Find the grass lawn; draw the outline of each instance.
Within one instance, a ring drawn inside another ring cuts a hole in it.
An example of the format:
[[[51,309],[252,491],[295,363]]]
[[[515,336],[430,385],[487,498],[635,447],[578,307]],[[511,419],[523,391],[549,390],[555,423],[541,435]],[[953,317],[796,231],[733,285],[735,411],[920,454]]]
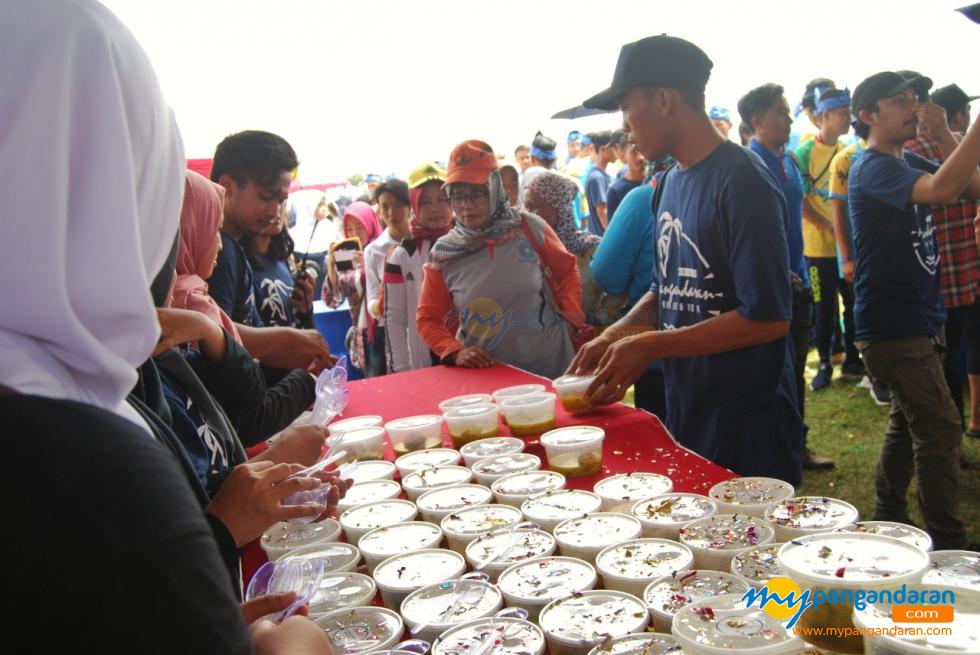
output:
[[[805,471],[805,484],[799,490],[800,494],[829,496],[842,499],[856,506],[862,518],[870,519],[873,511],[874,495],[874,471],[887,422],[888,408],[876,406],[866,389],[855,389],[857,380],[838,378],[839,366],[835,370],[835,376],[830,387],[815,393],[810,390],[809,381],[816,372],[818,360],[814,351],[807,364],[806,422],[809,426],[809,446],[815,453],[832,457],[836,462],[836,468],[825,471]],[[961,512],[971,544],[980,542],[980,439],[964,438],[964,447],[971,466],[961,470]],[[910,515],[917,525],[924,527],[915,498],[915,484],[914,480],[909,497]],[[632,405],[633,397],[631,388],[625,400]]]

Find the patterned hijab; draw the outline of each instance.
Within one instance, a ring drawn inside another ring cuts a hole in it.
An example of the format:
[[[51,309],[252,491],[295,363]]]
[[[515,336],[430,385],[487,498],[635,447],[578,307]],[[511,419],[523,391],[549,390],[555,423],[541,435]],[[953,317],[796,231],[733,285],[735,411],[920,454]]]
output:
[[[517,236],[520,229],[522,218],[520,212],[511,206],[498,170],[492,170],[487,185],[491,214],[487,221],[477,228],[468,228],[457,219],[451,231],[436,242],[430,252],[430,260],[439,267],[452,260],[460,258],[479,252],[490,244],[509,240]]]
[[[563,175],[549,171],[543,171],[534,177],[525,188],[538,196],[557,211],[558,219],[555,230],[567,250],[574,254],[580,254],[599,244],[601,240],[599,236],[586,232],[577,229],[572,204],[578,193],[578,187],[573,180]]]

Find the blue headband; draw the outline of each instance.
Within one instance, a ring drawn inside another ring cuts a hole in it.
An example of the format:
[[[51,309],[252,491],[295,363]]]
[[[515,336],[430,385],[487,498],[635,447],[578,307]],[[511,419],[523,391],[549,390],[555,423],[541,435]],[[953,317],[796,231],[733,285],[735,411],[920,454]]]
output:
[[[581,140],[582,135],[579,131],[573,131],[569,133],[567,141],[568,143],[572,143]]]
[[[726,109],[722,107],[716,106],[712,106],[709,112],[709,116],[711,120],[724,120],[731,123],[730,112]]]
[[[379,183],[383,181],[381,175],[374,173],[370,173],[366,175],[365,180],[368,183],[372,183],[376,182]]]
[[[542,161],[554,161],[557,157],[554,150],[543,150],[533,145],[530,148],[531,155],[535,158]]]
[[[814,115],[820,115],[827,111],[842,107],[850,107],[851,103],[851,98],[849,89],[844,89],[842,94],[838,96],[824,99],[820,96],[827,91],[819,88],[814,91],[815,103]]]
[[[587,135],[583,134],[582,136],[581,134],[580,142],[582,146],[588,146],[593,144],[593,142],[591,138]]]

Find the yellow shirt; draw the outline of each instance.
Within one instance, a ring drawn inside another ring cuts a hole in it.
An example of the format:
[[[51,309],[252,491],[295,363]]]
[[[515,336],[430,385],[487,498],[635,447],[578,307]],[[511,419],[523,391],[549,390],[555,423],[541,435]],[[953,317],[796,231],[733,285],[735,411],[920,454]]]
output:
[[[832,145],[823,144],[818,138],[806,140],[796,151],[796,156],[804,175],[804,188],[805,200],[803,208],[803,224],[804,256],[818,258],[836,257],[836,243],[833,230],[819,228],[812,222],[813,217],[822,222],[832,222],[833,215],[829,200],[829,184],[831,177],[831,164],[834,156],[846,149],[840,142]]]
[[[831,164],[829,188],[829,197],[846,200],[848,196],[849,173],[852,164],[856,156],[862,150],[866,148],[866,144],[863,140],[851,144],[835,156]]]

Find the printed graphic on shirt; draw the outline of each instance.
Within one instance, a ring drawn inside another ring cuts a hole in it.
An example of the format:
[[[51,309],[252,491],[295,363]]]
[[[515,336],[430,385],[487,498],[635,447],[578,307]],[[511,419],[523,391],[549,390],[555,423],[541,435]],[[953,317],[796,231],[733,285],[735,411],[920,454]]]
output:
[[[658,263],[662,282],[659,289],[661,307],[666,310],[696,315],[691,322],[703,321],[705,313],[709,316],[719,315],[720,311],[705,307],[712,301],[723,298],[723,292],[709,287],[705,282],[714,278],[711,266],[694,241],[685,233],[682,220],[665,211],[660,216],[658,223]],[[663,329],[676,329],[676,325],[664,323]]]
[[[284,280],[267,278],[261,281],[261,293],[265,296],[261,306],[262,315],[268,317],[268,322],[283,324],[289,321],[286,310],[286,305],[294,289],[288,286]]]
[[[518,256],[520,261],[529,262],[537,262],[537,256],[532,245],[524,238],[518,240]]]
[[[913,250],[920,265],[929,275],[936,275],[940,258],[937,248],[937,242],[935,236],[935,227],[931,213],[921,217],[917,211],[915,229],[911,230]]]
[[[229,464],[229,458],[220,439],[213,431],[208,423],[202,419],[200,424],[197,428],[198,435],[207,450],[210,454],[210,468],[212,473],[216,473],[226,469]],[[200,414],[193,407],[193,402],[188,398],[186,405],[188,414],[192,416]]]

